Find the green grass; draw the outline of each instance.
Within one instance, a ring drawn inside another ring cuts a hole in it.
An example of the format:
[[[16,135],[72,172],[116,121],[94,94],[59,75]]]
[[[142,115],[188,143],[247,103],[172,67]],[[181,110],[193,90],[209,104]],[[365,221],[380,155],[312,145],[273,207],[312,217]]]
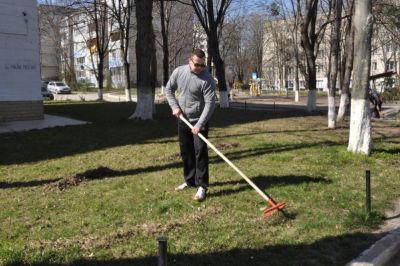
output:
[[[158,236],[168,236],[169,265],[343,265],[355,257],[379,237],[374,231],[383,221],[385,209],[392,207],[393,200],[399,198],[400,131],[398,123],[375,122],[374,127],[374,151],[370,157],[347,152],[348,127],[346,122],[336,130],[327,130],[325,116],[297,112],[256,112],[218,108],[212,120],[209,140],[223,148],[222,152],[261,188],[278,201],[285,201],[289,219],[279,214],[264,220],[260,219],[265,202],[248,184],[214,153],[210,150],[210,187],[208,199],[200,204],[191,200],[194,190],[177,193],[172,189],[182,182],[177,136],[176,123],[165,105],[157,105],[157,112],[153,121],[132,121],[127,119],[136,107],[132,103],[50,102],[45,105],[46,113],[66,116],[91,122],[87,125],[63,127],[0,135],[0,264],[5,265],[153,265],[157,264]],[[367,220],[364,210],[364,174],[368,168],[372,172],[372,214]],[[82,182],[68,182],[83,176]]]

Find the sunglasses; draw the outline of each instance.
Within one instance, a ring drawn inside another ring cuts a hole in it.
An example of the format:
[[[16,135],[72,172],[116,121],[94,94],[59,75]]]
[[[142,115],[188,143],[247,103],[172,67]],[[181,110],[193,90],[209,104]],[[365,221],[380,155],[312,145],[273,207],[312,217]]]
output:
[[[205,68],[207,66],[204,64],[200,64],[194,63],[194,62],[191,58],[191,60],[195,67],[201,68]]]

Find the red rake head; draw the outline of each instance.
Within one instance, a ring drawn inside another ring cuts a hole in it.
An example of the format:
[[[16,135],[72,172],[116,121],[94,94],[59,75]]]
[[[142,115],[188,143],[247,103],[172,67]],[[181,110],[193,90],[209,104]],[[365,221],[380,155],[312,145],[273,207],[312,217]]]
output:
[[[278,211],[282,210],[285,206],[285,202],[281,202],[277,204],[276,204],[272,202],[268,202],[273,206],[270,208],[266,208],[263,212],[262,218],[266,218],[272,215]]]

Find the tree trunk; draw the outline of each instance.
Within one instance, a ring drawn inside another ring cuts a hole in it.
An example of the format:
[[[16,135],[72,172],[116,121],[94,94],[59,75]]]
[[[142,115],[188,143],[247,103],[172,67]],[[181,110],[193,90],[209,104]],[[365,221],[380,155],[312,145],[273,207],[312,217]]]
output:
[[[163,81],[162,86],[166,86],[167,83],[169,78],[169,45],[168,34],[166,25],[165,10],[164,0],[160,0],[160,13],[161,31],[162,37],[163,63]]]
[[[136,6],[137,30],[136,50],[137,66],[137,104],[135,112],[130,118],[135,119],[145,120],[153,118],[153,111],[155,83],[154,77],[156,73],[156,64],[154,64],[155,58],[155,40],[152,22],[152,1],[144,0],[135,0]]]
[[[355,11],[353,23],[355,32],[355,43],[353,83],[351,104],[350,131],[348,150],[357,153],[371,154],[372,138],[370,104],[368,98],[371,52],[371,42],[373,19],[371,7],[371,0],[355,0]]]
[[[341,95],[338,113],[336,120],[340,122],[344,120],[344,116],[350,104],[350,83],[353,66],[354,46],[354,28],[352,24],[352,17],[354,8],[354,0],[348,1],[348,6],[347,10],[346,15],[350,15],[348,19],[348,23],[345,36],[344,53],[342,57],[341,74],[340,83],[341,91]]]
[[[98,65],[98,99],[96,100],[101,101],[103,100],[103,96],[104,80],[104,67],[103,62],[101,59]]]
[[[227,92],[226,84],[225,71],[224,63],[222,59],[220,54],[219,47],[217,25],[214,20],[209,19],[209,25],[210,29],[208,37],[209,41],[210,49],[209,51],[212,56],[215,68],[216,75],[218,82],[218,87],[220,94],[220,108],[229,108],[229,100]],[[212,11],[212,6],[208,8]],[[210,0],[209,3],[213,3]],[[211,11],[208,15],[210,16]]]
[[[300,88],[299,79],[299,52],[297,47],[294,47],[295,53],[295,73],[294,86],[295,98],[295,102],[299,102],[299,92]],[[297,37],[297,32],[295,35],[296,39]],[[296,44],[297,46],[297,41]]]
[[[316,74],[315,59],[311,59],[309,62],[307,59],[307,74],[305,77],[305,84],[308,89],[308,94],[307,109],[310,113],[311,112],[316,110]],[[312,57],[314,57],[313,54]]]
[[[350,30],[348,35],[347,33],[345,44],[344,65],[342,69],[343,73],[341,81],[342,84],[341,89],[341,97],[340,102],[337,119],[337,122],[343,121],[346,111],[349,105],[350,87],[351,76],[353,68],[354,45],[354,28],[352,25]]]
[[[127,14],[125,29],[125,33],[123,34],[124,38],[120,43],[124,43],[123,52],[124,67],[125,73],[125,95],[127,103],[132,101],[130,83],[130,65],[128,61],[128,54],[130,39],[130,28],[132,4],[131,1],[127,1],[126,5],[126,16]]]
[[[130,85],[130,66],[128,62],[126,62],[124,63],[125,79],[125,97],[127,102],[131,102],[132,101]]]
[[[316,66],[315,62],[316,60],[315,51],[314,51],[317,38],[315,30],[317,15],[318,0],[306,0],[306,8],[304,17],[301,28],[301,45],[304,50],[306,58],[306,72],[305,79],[306,87],[309,89],[307,108],[308,111],[316,111]]]
[[[336,107],[335,102],[337,77],[339,62],[340,34],[342,6],[342,0],[334,0],[333,3],[335,20],[332,26],[331,35],[331,55],[329,76],[328,107],[328,128],[332,129],[336,128]]]

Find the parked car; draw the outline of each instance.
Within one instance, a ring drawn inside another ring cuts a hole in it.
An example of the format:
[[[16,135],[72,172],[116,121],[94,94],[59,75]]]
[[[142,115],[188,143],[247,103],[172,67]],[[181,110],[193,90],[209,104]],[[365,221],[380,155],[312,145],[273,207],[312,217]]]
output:
[[[48,91],[58,94],[65,93],[70,93],[71,91],[70,87],[63,82],[59,81],[50,81],[47,86]]]
[[[54,96],[51,92],[50,93],[47,89],[46,85],[44,85],[42,84],[41,88],[41,92],[43,99],[45,99],[54,100]]]

